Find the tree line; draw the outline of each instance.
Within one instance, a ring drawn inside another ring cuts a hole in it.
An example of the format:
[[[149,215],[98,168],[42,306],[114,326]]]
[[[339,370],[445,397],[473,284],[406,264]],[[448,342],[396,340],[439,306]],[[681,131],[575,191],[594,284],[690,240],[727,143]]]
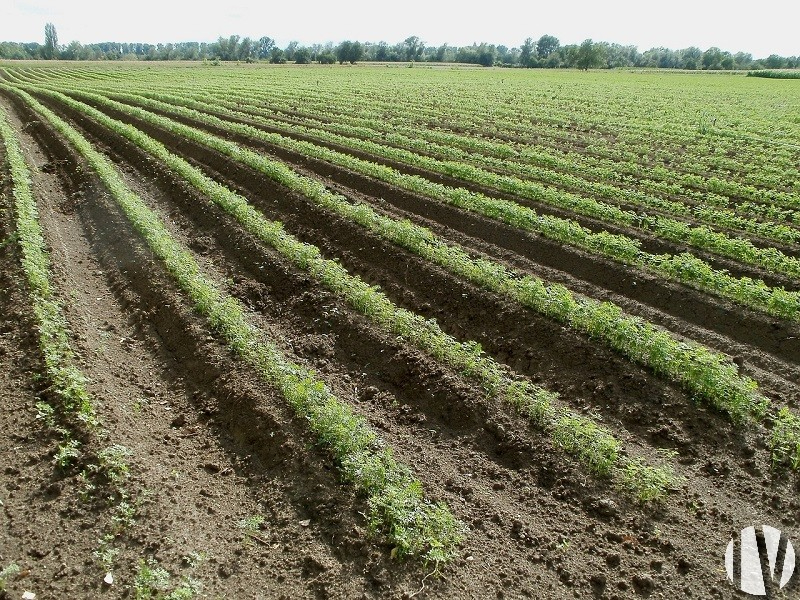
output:
[[[294,41],[281,49],[272,38],[265,36],[257,39],[235,35],[220,37],[213,43],[187,42],[159,44],[106,42],[86,45],[73,41],[66,45],[59,45],[56,29],[51,22],[45,28],[44,45],[37,42],[26,43],[0,42],[0,58],[11,59],[112,60],[194,60],[286,63],[307,64],[314,62],[325,64],[342,63],[355,63],[360,61],[462,63],[479,65],[533,68],[618,68],[625,67],[700,70],[740,70],[800,68],[800,56],[785,57],[774,54],[757,60],[749,53],[741,52],[733,53],[714,47],[705,50],[695,47],[681,49],[653,48],[640,53],[636,46],[586,40],[580,44],[561,45],[559,39],[551,35],[543,35],[537,41],[529,37],[518,47],[480,43],[467,46],[427,45],[417,36],[411,36],[396,44],[351,41],[303,46]]]

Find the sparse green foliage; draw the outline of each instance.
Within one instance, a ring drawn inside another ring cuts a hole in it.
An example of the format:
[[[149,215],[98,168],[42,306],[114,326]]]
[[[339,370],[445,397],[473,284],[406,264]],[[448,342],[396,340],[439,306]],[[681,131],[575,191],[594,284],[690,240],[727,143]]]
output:
[[[36,419],[42,421],[47,428],[53,429],[56,427],[55,414],[55,409],[48,403],[41,401],[36,403],[35,407],[37,412]]]
[[[122,498],[115,506],[112,511],[111,520],[113,524],[113,531],[120,532],[129,529],[135,525],[136,521],[135,519],[137,510],[135,505],[131,504],[126,494]]]
[[[108,572],[112,570],[115,562],[119,554],[120,550],[112,545],[115,540],[115,536],[112,534],[106,534],[98,543],[98,549],[93,552],[93,557],[97,560],[104,571]]]
[[[207,560],[208,556],[205,552],[192,551],[185,555],[182,559],[183,564],[191,568],[196,568],[198,567]]]
[[[800,471],[800,417],[792,413],[786,408],[782,408],[775,419],[771,439],[772,463],[775,468],[786,465],[795,470]]]
[[[19,566],[15,563],[11,563],[0,571],[0,592],[4,591],[7,583],[9,580],[19,574],[21,570]]]
[[[242,519],[237,523],[237,527],[245,531],[245,532],[254,533],[258,532],[261,528],[265,521],[264,517],[260,515],[253,516]]]
[[[170,576],[169,572],[159,566],[157,562],[150,557],[147,561],[141,560],[138,567],[134,582],[134,596],[135,600],[150,600],[153,598],[164,598],[164,593],[169,586]]]
[[[633,493],[641,503],[656,502],[663,500],[667,492],[675,485],[676,479],[674,472],[668,467],[653,467],[646,464],[639,458],[623,460],[619,468],[621,473],[620,477],[623,487]]]
[[[63,470],[68,468],[77,462],[81,455],[79,449],[81,444],[76,440],[68,440],[59,445],[55,456],[53,460],[57,467]]]
[[[97,472],[106,478],[109,482],[118,487],[127,479],[130,469],[127,460],[132,454],[128,448],[120,445],[113,445],[99,451],[97,456],[98,462],[95,468]]]

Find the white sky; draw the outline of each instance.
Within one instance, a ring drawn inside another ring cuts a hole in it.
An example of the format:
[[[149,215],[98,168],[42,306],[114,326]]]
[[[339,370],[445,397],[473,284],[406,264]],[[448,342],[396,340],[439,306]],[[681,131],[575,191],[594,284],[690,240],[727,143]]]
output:
[[[76,39],[84,44],[103,41],[144,42],[212,41],[233,34],[258,38],[267,34],[283,47],[294,39],[305,44],[352,40],[397,43],[411,35],[417,35],[428,45],[465,45],[480,41],[518,47],[527,36],[536,39],[545,33],[557,36],[562,44],[579,43],[585,39],[636,45],[641,51],[660,46],[677,49],[695,45],[704,50],[713,45],[732,52],[745,51],[760,59],[774,53],[786,56],[800,55],[800,0],[766,0],[741,5],[737,0],[668,0],[661,2],[634,0],[513,0],[471,3],[449,0],[400,0],[392,3],[375,0],[223,0],[211,3],[169,0],[0,0],[0,41],[43,42],[45,22],[54,22],[61,45]]]

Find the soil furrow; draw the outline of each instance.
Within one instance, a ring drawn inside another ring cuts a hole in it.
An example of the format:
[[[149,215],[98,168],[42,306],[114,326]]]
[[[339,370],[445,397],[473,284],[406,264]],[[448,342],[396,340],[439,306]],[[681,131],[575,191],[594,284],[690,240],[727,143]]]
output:
[[[224,166],[212,170],[214,176],[241,190],[271,216],[278,207],[280,219],[307,241],[317,244],[329,255],[338,257],[346,266],[372,282],[379,283],[399,303],[424,314],[436,317],[449,332],[458,337],[478,340],[487,351],[519,372],[528,374],[552,387],[571,399],[590,396],[590,405],[621,420],[646,438],[652,433],[643,416],[659,409],[662,403],[672,408],[683,403],[681,392],[609,351],[599,351],[596,345],[573,332],[566,332],[561,326],[459,281],[435,267],[370,235],[351,223],[336,219],[310,205],[303,198],[286,196],[286,192],[251,173],[248,180],[239,166],[223,162]],[[710,425],[693,423],[695,407],[683,405],[689,429],[701,431]],[[186,152],[189,142],[177,144],[178,152]],[[595,386],[593,382],[610,380],[611,384]]]
[[[131,530],[127,544],[130,569],[137,567],[137,557],[153,556],[178,566],[190,551],[210,556],[202,571],[212,589],[238,595],[266,576],[274,585],[274,595],[312,597],[330,585],[346,598],[363,591],[351,584],[351,571],[382,563],[386,557],[365,553],[365,531],[357,511],[358,501],[337,481],[333,466],[322,451],[307,452],[312,443],[299,422],[281,408],[282,398],[236,366],[185,307],[180,298],[94,182],[86,178],[87,169],[41,124],[26,127],[58,163],[47,162],[66,188],[78,189],[79,197],[54,195],[54,204],[43,207],[53,245],[59,257],[59,280],[74,296],[70,313],[87,372],[93,379],[92,391],[104,401],[111,440],[132,449],[137,472],[133,481],[142,498],[140,524]],[[245,540],[237,522],[259,514],[269,518],[270,529],[258,535],[269,540],[267,547]],[[32,117],[17,106],[27,125]],[[102,537],[102,531],[93,531],[93,543]],[[97,546],[86,549],[89,558]],[[325,573],[307,586],[305,582]],[[309,517],[308,527],[299,523]]]
[[[355,190],[365,198],[380,198],[386,202],[377,204],[377,208],[390,211],[402,211],[416,221],[425,220],[424,224],[438,223],[441,234],[448,238],[454,232],[461,232],[472,238],[490,243],[495,248],[493,254],[499,258],[504,255],[497,252],[500,248],[544,266],[566,272],[575,278],[644,303],[673,316],[702,326],[713,321],[715,330],[740,342],[748,344],[782,359],[800,363],[800,329],[796,324],[783,322],[762,313],[744,308],[684,286],[642,273],[634,276],[635,270],[630,267],[520,231],[508,225],[429,200],[320,161],[297,156],[252,139],[223,132],[216,132],[241,143],[263,149],[314,177],[321,177],[333,187],[341,184],[346,195],[354,195],[347,190]],[[114,117],[137,125],[164,143],[175,143],[169,134],[129,116],[104,108]],[[192,157],[213,156],[214,152],[187,140],[181,140],[181,150],[191,149]],[[227,165],[219,168],[224,172],[239,166]]]
[[[715,579],[707,575],[717,568],[717,558],[697,554],[683,532],[699,523],[738,523],[743,514],[759,513],[746,493],[709,491],[708,478],[734,479],[758,485],[764,463],[755,459],[749,472],[727,460],[732,454],[743,453],[755,440],[731,441],[722,449],[718,440],[729,438],[712,416],[700,417],[695,428],[712,430],[708,445],[695,438],[680,440],[681,430],[672,419],[650,421],[661,429],[657,435],[694,449],[681,471],[693,477],[664,510],[646,513],[609,496],[542,448],[529,460],[509,464],[492,458],[493,452],[475,443],[485,433],[454,430],[443,420],[435,424],[419,420],[420,412],[413,407],[392,406],[391,397],[371,392],[355,400],[374,423],[383,423],[383,433],[415,470],[428,474],[426,481],[472,526],[464,557],[445,571],[442,579],[428,581],[427,591],[435,597],[469,597],[511,592],[521,597],[560,597],[587,596],[609,587],[622,596],[634,597],[653,586],[676,595],[688,584],[701,593],[711,593]],[[382,257],[382,268],[399,276],[387,277],[389,284],[396,288],[406,266],[411,290],[403,296],[414,297],[433,281],[440,285],[446,278],[386,246],[321,213],[316,219],[297,197],[284,200],[262,187],[261,198],[250,197],[264,207],[284,203],[286,215],[303,221],[306,235],[344,231],[344,237],[332,236],[328,245],[332,254],[344,256],[371,241],[370,252]],[[390,567],[372,554],[369,561],[349,570],[369,596],[383,597],[395,589],[415,591]],[[252,249],[234,227],[232,234],[219,233],[219,246],[200,240],[197,248],[219,261],[223,252],[243,255],[226,259],[240,268],[258,269],[265,256],[246,257]],[[302,573],[326,574],[307,589],[330,596],[348,597],[339,579],[330,576],[331,565],[317,558],[300,562]],[[519,433],[514,423],[501,418],[490,425],[496,438],[504,441],[507,455],[529,449],[529,433]],[[213,214],[203,217],[201,209],[188,203],[174,214],[177,228],[185,217],[195,226],[227,230]],[[201,335],[201,343],[184,340],[185,361],[209,353],[209,341]],[[462,288],[473,295],[469,302],[487,305],[481,294],[449,281],[442,295],[457,295]],[[106,133],[107,146],[118,150],[129,164],[136,166],[136,157]],[[125,224],[104,219],[105,236],[119,238]],[[350,371],[337,349],[331,367],[338,378]],[[241,410],[241,403],[231,403],[213,417],[232,419],[221,414]],[[654,393],[653,382],[643,376],[638,383],[645,393]],[[145,305],[152,313],[160,299],[150,296]],[[765,516],[778,523],[778,508]],[[726,532],[719,532],[718,546],[724,547]],[[255,295],[243,294],[243,298],[264,298],[261,289]],[[229,376],[239,382],[247,375],[236,372]],[[162,332],[162,345],[175,335]],[[365,551],[351,541],[350,552]],[[350,498],[335,498],[338,507]],[[365,270],[376,269],[371,263],[364,263]],[[238,181],[238,172],[225,175]],[[122,252],[119,246],[113,249],[114,257]],[[175,320],[175,309],[165,311]],[[456,303],[463,312],[465,302]],[[566,351],[557,350],[563,360]]]
[[[583,256],[581,262],[575,261],[575,256],[554,244],[546,244],[550,260],[541,261],[541,256],[534,257],[549,267],[564,268],[566,261],[560,260],[565,255],[581,268],[567,270],[576,278],[586,277],[590,283],[612,288],[615,293],[656,307],[673,316],[703,326],[713,321],[715,331],[754,348],[743,361],[759,368],[766,368],[776,360],[783,365],[777,371],[787,373],[786,378],[792,382],[792,363],[800,362],[800,337],[797,326],[776,321],[762,315],[738,308],[723,302],[712,302],[710,306],[700,304],[697,300],[709,301],[708,297],[680,286],[668,284],[656,278],[634,277],[620,265]],[[235,185],[244,185],[245,193],[259,196],[279,195],[285,192],[258,174],[188,140],[178,140],[163,131],[131,118],[132,122],[180,153],[184,153],[209,165]],[[495,222],[476,219],[468,231],[479,239],[497,243],[523,255],[539,238],[517,239],[518,244],[509,244],[507,228]],[[445,223],[436,229],[447,238],[455,235],[446,225],[464,226],[465,215],[454,215],[452,220],[442,219],[438,210],[432,221],[424,224]],[[458,239],[502,259],[508,256],[507,252],[499,251],[496,247]],[[721,349],[738,356],[741,348],[737,343],[722,344]],[[674,318],[656,319],[666,325]],[[785,386],[777,385],[777,391],[783,395]],[[602,297],[606,294],[595,291],[589,295]],[[296,210],[288,206],[287,211],[291,214]],[[768,353],[762,359],[760,350]],[[368,195],[359,198],[369,200]],[[533,244],[524,246],[529,241]]]
[[[772,287],[782,286],[788,289],[797,289],[799,283],[790,277],[755,266],[743,263],[691,246],[681,244],[652,234],[647,231],[597,219],[499,190],[397,161],[331,142],[322,141],[310,135],[288,132],[280,128],[274,128],[259,122],[222,115],[221,118],[249,125],[270,133],[275,133],[301,141],[305,141],[358,158],[393,168],[405,174],[417,175],[433,182],[484,194],[490,197],[505,199],[533,208],[539,213],[572,220],[593,231],[606,231],[613,234],[620,234],[640,241],[642,250],[652,254],[677,254],[689,252],[708,262],[714,269],[726,269],[733,275],[739,277],[746,276],[763,280]],[[302,163],[313,170],[334,168],[338,174],[347,171],[318,159],[310,158],[296,152],[259,141],[254,142],[291,163]],[[152,110],[153,112],[231,139],[236,139],[240,136],[217,127],[184,116],[172,115],[165,111]],[[354,177],[374,187],[392,189],[390,185],[353,172],[346,172],[350,179]],[[389,192],[385,197],[390,201],[393,196]],[[384,197],[384,193],[375,193],[376,197]]]

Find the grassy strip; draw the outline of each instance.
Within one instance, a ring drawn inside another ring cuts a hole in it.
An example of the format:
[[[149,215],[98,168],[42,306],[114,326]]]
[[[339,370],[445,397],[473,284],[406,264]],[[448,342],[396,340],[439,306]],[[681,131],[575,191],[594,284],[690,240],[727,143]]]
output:
[[[761,70],[747,72],[747,77],[755,77],[777,79],[800,79],[800,71],[783,71]]]
[[[14,90],[74,146],[105,184],[125,215],[185,293],[191,298],[195,308],[225,340],[234,352],[281,392],[299,416],[306,420],[320,442],[330,448],[340,467],[343,476],[368,498],[370,525],[374,531],[382,531],[397,548],[398,555],[419,555],[436,562],[452,559],[463,534],[463,527],[443,504],[432,504],[424,498],[421,484],[406,466],[396,461],[391,452],[362,418],[354,414],[348,406],[337,399],[312,372],[289,361],[264,337],[263,332],[247,321],[244,307],[234,298],[225,294],[205,276],[191,254],[173,238],[159,219],[125,184],[111,162],[92,147],[90,143],[73,128],[25,92]]]
[[[706,262],[689,253],[653,255],[642,250],[638,241],[626,236],[603,231],[595,233],[573,221],[548,215],[539,215],[533,209],[505,200],[492,198],[460,188],[455,188],[432,182],[422,177],[404,174],[392,168],[367,161],[309,143],[266,132],[254,127],[228,121],[196,110],[130,94],[111,94],[116,97],[139,105],[188,117],[354,170],[397,186],[513,226],[525,231],[538,233],[548,238],[606,256],[623,263],[637,266],[651,272],[772,315],[792,320],[800,320],[800,293],[766,285],[763,281],[745,277],[733,277],[727,271],[715,269]],[[110,100],[102,96],[80,92],[74,92],[79,96],[108,104]],[[688,234],[681,226],[674,229],[679,237]],[[114,108],[131,112],[130,107],[117,103]],[[152,115],[143,109],[137,116]],[[177,131],[178,125],[171,125],[172,131]]]
[[[16,135],[7,119],[5,112],[0,107],[0,137],[4,143],[13,185],[14,207],[18,240],[22,253],[22,266],[29,288],[30,297],[39,332],[38,341],[43,355],[45,368],[51,391],[60,403],[60,410],[68,419],[76,419],[80,426],[92,428],[98,424],[91,398],[86,388],[87,379],[74,364],[74,356],[68,340],[68,326],[60,304],[53,291],[50,281],[50,260],[39,219],[36,203],[32,193],[30,175]]]
[[[57,98],[126,138],[162,162],[240,222],[246,229],[338,296],[380,328],[405,340],[439,361],[478,381],[489,395],[509,403],[538,426],[549,432],[557,445],[576,456],[594,473],[603,476],[614,470],[635,475],[635,485],[625,485],[637,498],[648,500],[660,498],[672,484],[672,477],[666,469],[649,467],[620,456],[620,444],[613,435],[590,419],[553,405],[558,395],[518,378],[485,354],[475,342],[460,342],[443,332],[436,322],[396,306],[385,294],[349,273],[337,262],[323,258],[315,246],[301,242],[284,231],[281,223],[268,220],[242,197],[216,182],[181,158],[171,153],[161,144],[134,127],[113,119],[93,108],[62,95],[50,92]]]
[[[758,393],[756,382],[738,374],[736,366],[724,356],[698,344],[678,340],[669,333],[639,318],[626,315],[617,305],[574,296],[565,286],[547,283],[536,277],[519,275],[494,262],[473,258],[460,248],[446,244],[429,230],[404,220],[395,220],[379,214],[366,204],[351,204],[345,197],[328,191],[321,182],[298,175],[287,166],[210,134],[134,107],[128,106],[93,95],[92,100],[106,104],[210,147],[257,170],[290,189],[301,193],[319,205],[347,218],[409,250],[486,289],[503,294],[524,305],[601,340],[631,359],[645,365],[679,383],[700,399],[727,413],[736,421],[744,421],[751,415],[764,415],[768,400]]]

